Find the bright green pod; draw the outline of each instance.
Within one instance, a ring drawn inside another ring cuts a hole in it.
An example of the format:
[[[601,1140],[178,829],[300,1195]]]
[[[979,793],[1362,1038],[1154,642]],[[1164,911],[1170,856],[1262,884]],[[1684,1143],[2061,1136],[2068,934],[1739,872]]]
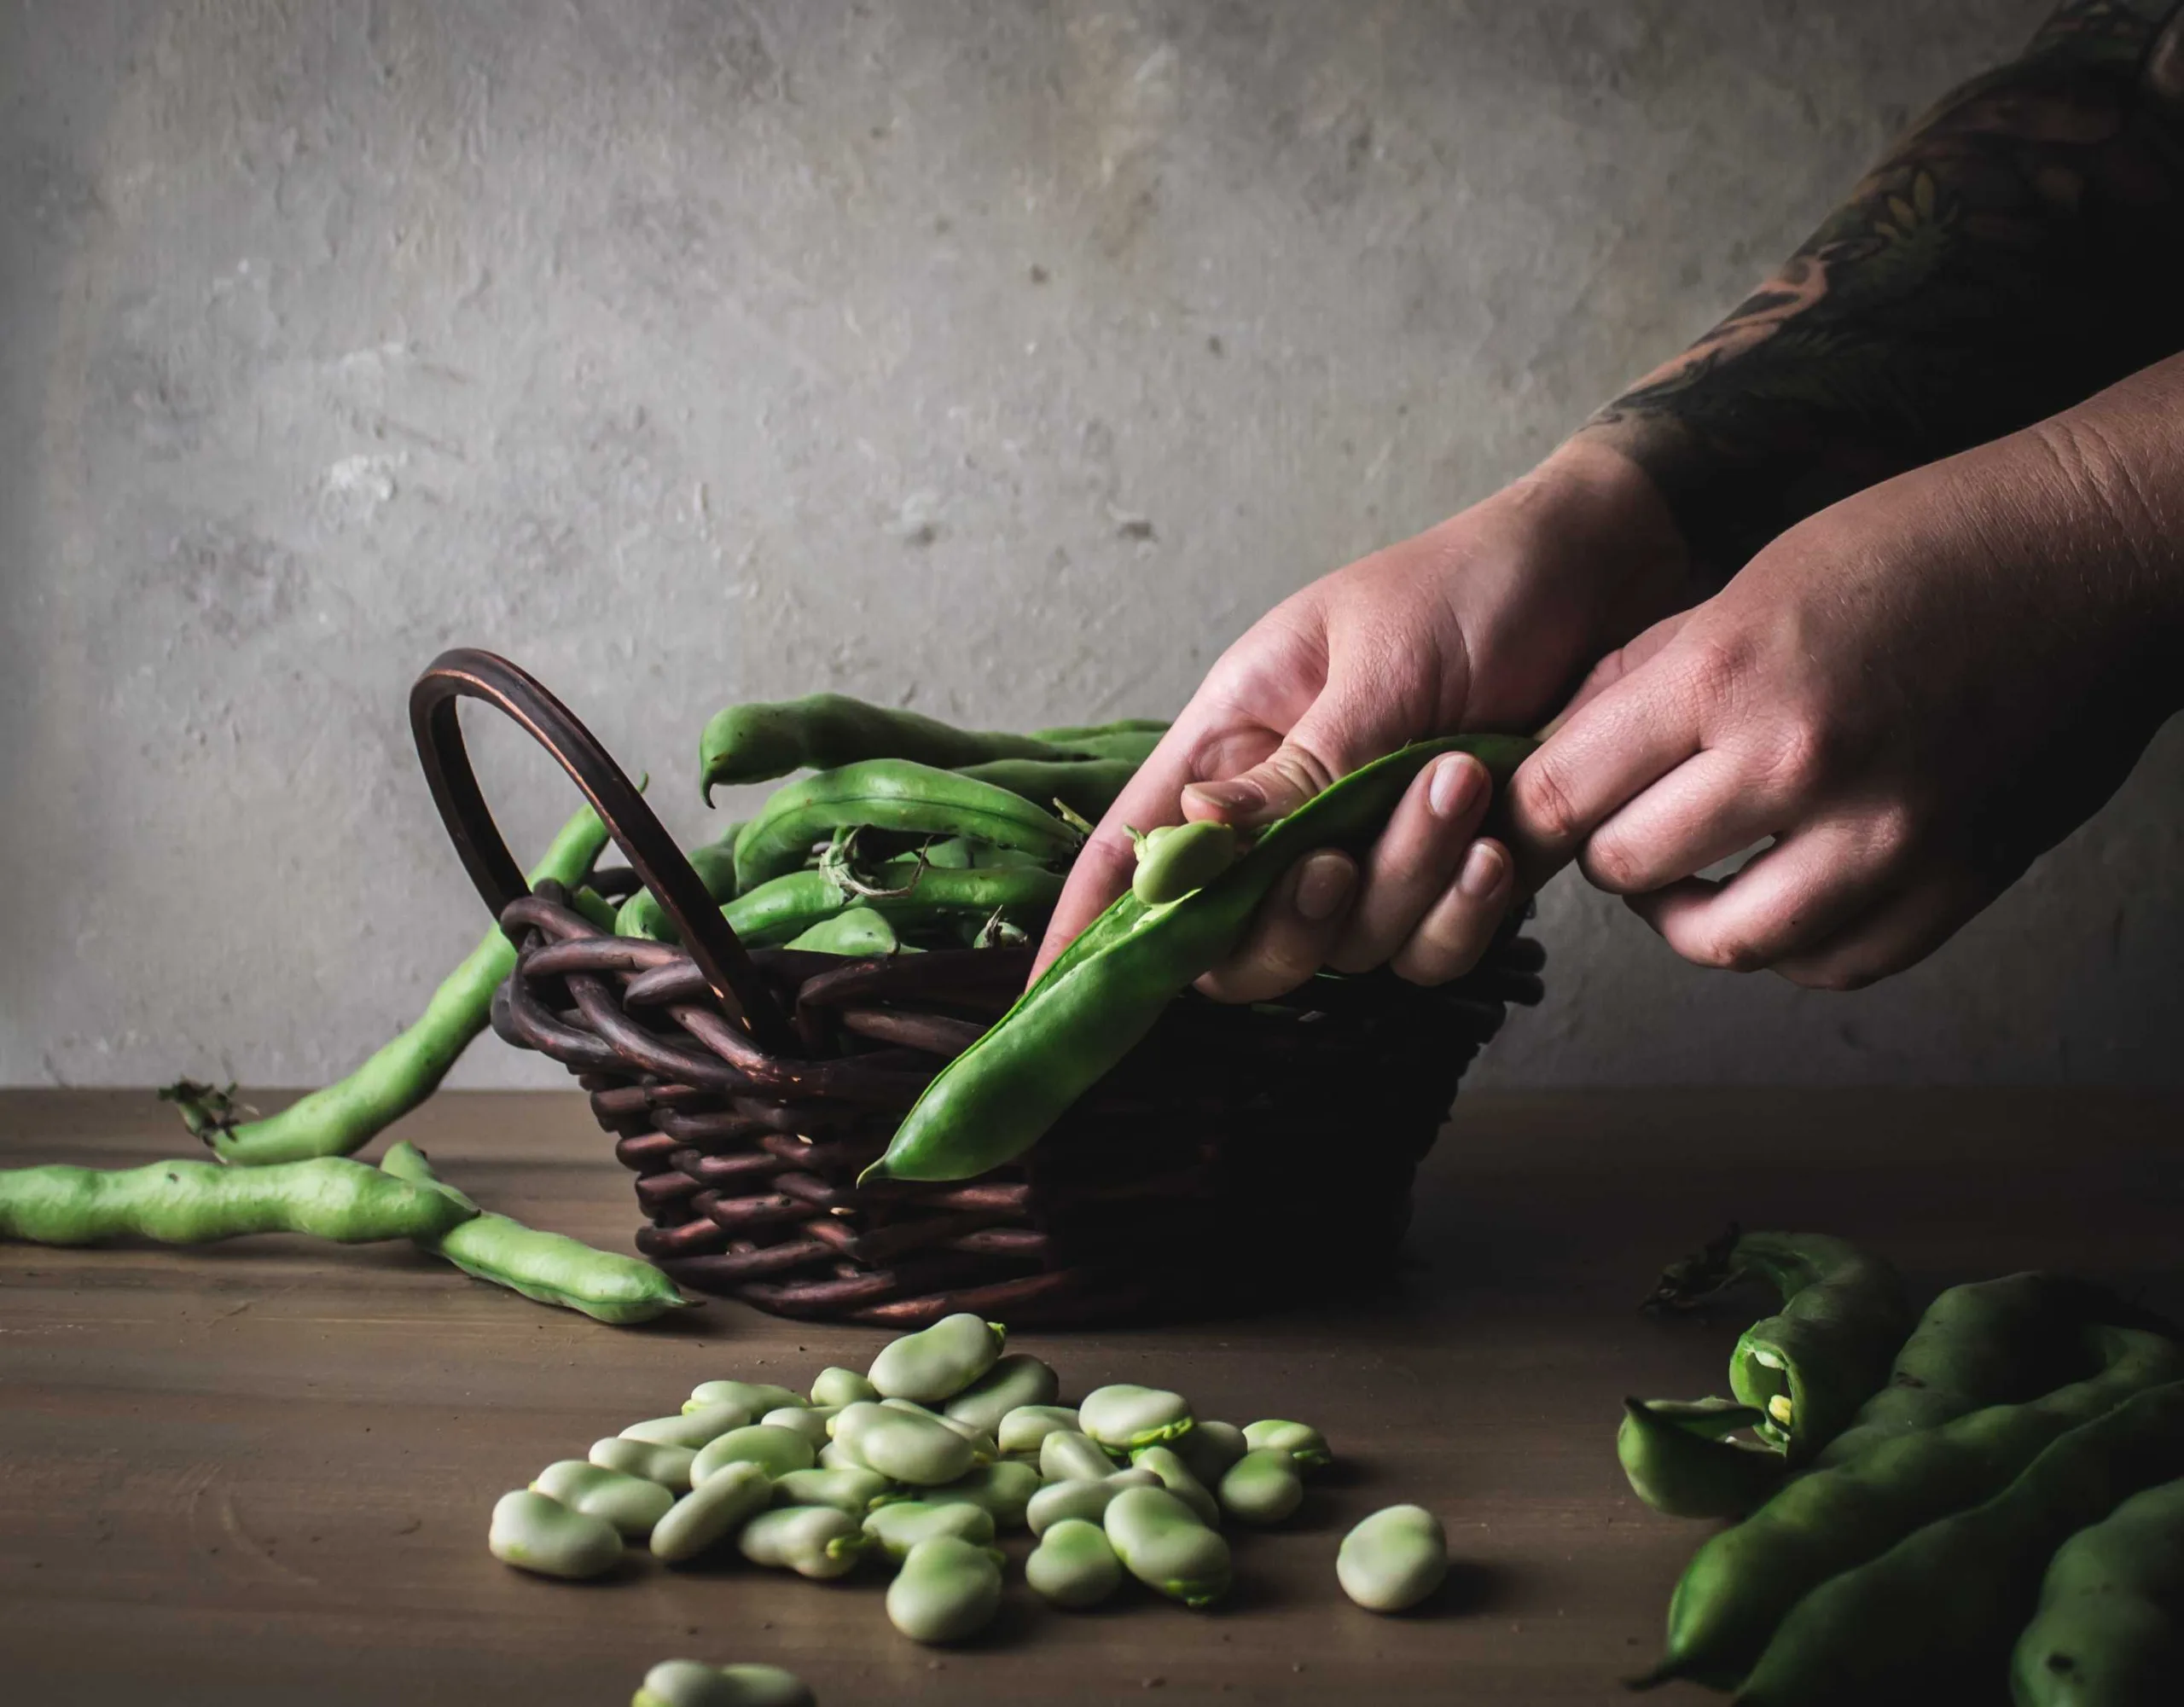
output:
[[[857,1466],[816,1467],[789,1472],[775,1480],[774,1494],[775,1502],[787,1505],[827,1505],[860,1518],[892,1489],[893,1483],[876,1472]]]
[[[531,1491],[543,1494],[581,1513],[608,1521],[624,1539],[643,1540],[675,1503],[675,1495],[656,1482],[578,1460],[564,1460],[548,1466],[530,1484]]]
[[[506,1493],[494,1506],[489,1529],[488,1550],[501,1562],[536,1574],[578,1580],[598,1576],[614,1568],[623,1557],[623,1541],[612,1524],[601,1518],[580,1513],[545,1495],[526,1489]]]
[[[620,1437],[651,1444],[683,1448],[694,1452],[724,1434],[754,1420],[747,1407],[740,1404],[724,1403],[665,1417],[646,1420],[622,1430]]]
[[[968,1501],[949,1498],[931,1501],[905,1500],[880,1505],[863,1515],[862,1527],[889,1559],[900,1562],[915,1545],[937,1536],[950,1536],[980,1547],[993,1544],[997,1530],[993,1515],[985,1506]]]
[[[1095,1478],[1063,1480],[1047,1483],[1028,1501],[1025,1521],[1035,1536],[1041,1535],[1054,1524],[1073,1518],[1097,1524],[1103,1520],[1106,1508],[1114,1497],[1129,1487],[1158,1487],[1160,1482],[1150,1471],[1132,1468]]]
[[[1317,1429],[1298,1422],[1279,1420],[1264,1420],[1246,1425],[1241,1432],[1247,1449],[1276,1448],[1289,1452],[1299,1468],[1308,1470],[1322,1467],[1333,1461],[1332,1454],[1323,1437]]]
[[[79,1245],[131,1235],[168,1245],[195,1245],[261,1233],[293,1233],[341,1243],[438,1238],[477,1214],[477,1209],[437,1190],[392,1177],[369,1165],[333,1156],[245,1168],[195,1160],[169,1161],[117,1171],[56,1164],[0,1171],[0,1236],[51,1245]]]
[[[778,946],[855,905],[877,911],[900,929],[951,921],[967,926],[984,923],[997,914],[1022,926],[1043,920],[1050,912],[1066,882],[1062,874],[1037,866],[955,870],[927,869],[905,892],[850,897],[828,874],[816,870],[792,872],[760,885],[723,906],[722,916],[749,948]]]
[[[684,854],[708,896],[715,903],[723,903],[736,894],[734,839],[744,826],[736,825],[715,841],[688,850]],[[675,933],[663,908],[648,888],[640,887],[624,902],[613,918],[611,927],[615,936],[655,940],[673,940]]]
[[[1060,1431],[1078,1432],[1078,1414],[1074,1407],[1044,1404],[1020,1406],[1002,1417],[995,1431],[997,1446],[1004,1454],[1037,1454],[1047,1435]]]
[[[652,1666],[632,1700],[632,1707],[815,1707],[815,1696],[803,1681],[782,1668],[760,1663],[740,1663],[717,1667],[677,1658]]]
[[[783,1507],[758,1512],[744,1524],[737,1540],[740,1550],[752,1563],[770,1568],[787,1569],[812,1580],[828,1580],[847,1574],[871,1545],[856,1518],[831,1507]]]
[[[1041,1489],[1039,1472],[1028,1465],[1006,1460],[980,1466],[936,1491],[948,1500],[969,1501],[981,1505],[992,1514],[998,1528],[1005,1532],[1023,1527],[1029,1502]]]
[[[806,1398],[793,1391],[775,1385],[717,1379],[699,1384],[681,1408],[687,1414],[721,1405],[741,1404],[747,1411],[746,1421],[753,1420],[775,1408],[806,1405]]]
[[[1185,1502],[1210,1528],[1220,1527],[1221,1507],[1211,1492],[1201,1483],[1175,1450],[1163,1444],[1137,1449],[1131,1455],[1131,1467],[1150,1472],[1172,1494]]]
[[[836,1365],[822,1369],[814,1381],[809,1396],[811,1407],[837,1409],[858,1402],[876,1402],[881,1396],[862,1373]]]
[[[816,1465],[816,1449],[803,1432],[760,1422],[728,1431],[698,1451],[689,1472],[693,1484],[700,1484],[727,1464],[746,1461],[760,1464],[770,1477],[777,1478],[794,1471],[810,1469]]]
[[[729,705],[707,722],[700,740],[700,782],[708,804],[713,787],[772,780],[801,769],[828,769],[872,759],[899,759],[936,767],[960,767],[1011,758],[1062,761],[1083,755],[1070,745],[1009,732],[966,730],[902,708],[880,706],[839,694],[823,693],[785,701]]]
[[[1059,1431],[1048,1434],[1040,1444],[1038,1473],[1043,1482],[1099,1479],[1112,1473],[1118,1466],[1107,1450],[1083,1432]]]
[[[946,1402],[942,1413],[950,1420],[996,1437],[1001,1424],[1009,1414],[1031,1406],[1048,1406],[1060,1392],[1059,1377],[1050,1366],[1027,1353],[1004,1355],[981,1377]]]
[[[1281,1448],[1260,1448],[1247,1452],[1224,1472],[1217,1488],[1222,1510],[1242,1522],[1262,1525],[1276,1524],[1292,1514],[1301,1502],[1304,1489],[1292,1455]]]
[[[1345,1592],[1356,1604],[1372,1611],[1388,1613],[1405,1610],[1426,1599],[1444,1580],[1449,1565],[1445,1535],[1438,1518],[1415,1505],[1398,1505],[1373,1513],[1350,1531],[1338,1550],[1337,1576]]]
[[[921,1643],[941,1644],[965,1640],[986,1627],[999,1609],[1002,1588],[1000,1553],[953,1536],[937,1536],[911,1547],[885,1597],[889,1621],[903,1634]]]
[[[935,1418],[880,1404],[856,1404],[845,1408],[832,1421],[833,1447],[842,1447],[866,1466],[898,1482],[926,1487],[952,1483],[968,1473],[976,1465],[976,1451],[970,1441]]]
[[[783,1407],[766,1413],[759,1420],[763,1425],[782,1428],[801,1435],[811,1444],[815,1454],[828,1442],[828,1425],[834,1408]]]
[[[1645,1503],[1667,1515],[1695,1518],[1741,1518],[1766,1502],[1791,1473],[1782,1451],[1767,1445],[1734,1442],[1727,1437],[1758,1425],[1763,1414],[1735,1401],[1713,1398],[1688,1402],[1625,1398],[1625,1414],[1616,1437],[1618,1458],[1632,1489]]]
[[[2057,1550],[2043,1576],[2036,1615],[2016,1644],[2011,1669],[2014,1707],[2154,1707],[2172,1698],[2184,1669],[2184,1478],[2135,1493],[2097,1524],[2077,1532]]]
[[[770,1503],[775,1494],[763,1466],[745,1460],[722,1467],[675,1503],[652,1529],[650,1542],[652,1553],[667,1564],[681,1563],[703,1556],[727,1540]]]
[[[1025,1579],[1033,1590],[1051,1604],[1074,1611],[1098,1605],[1111,1597],[1124,1579],[1124,1568],[1100,1523],[1077,1518],[1066,1518],[1048,1527],[1025,1563]]]
[[[1205,1525],[1188,1505],[1162,1488],[1125,1489],[1109,1502],[1103,1517],[1103,1529],[1112,1548],[1130,1573],[1158,1592],[1194,1609],[1211,1604],[1227,1593],[1233,1579],[1228,1546],[1220,1535]]]
[[[1176,1443],[1192,1431],[1194,1420],[1190,1406],[1178,1393],[1123,1383],[1101,1387],[1087,1395],[1078,1407],[1081,1431],[1113,1452],[1130,1452],[1144,1446]]]
[[[691,1486],[692,1467],[696,1454],[688,1449],[653,1444],[614,1436],[594,1443],[587,1456],[593,1465],[653,1481],[675,1492],[688,1491]]]
[[[868,1374],[872,1385],[885,1397],[907,1399],[924,1405],[939,1405],[964,1391],[991,1370],[1000,1357],[1006,1335],[1005,1328],[968,1311],[944,1318],[928,1328],[893,1339],[876,1356]]]
[[[1006,759],[958,768],[958,774],[999,787],[1043,806],[1057,802],[1093,822],[1101,819],[1137,770],[1140,760],[1126,758],[1053,761]]]
[[[903,946],[896,929],[885,914],[868,906],[852,906],[831,917],[821,920],[788,940],[784,946],[792,950],[834,954],[851,958],[871,958],[896,954]]]
[[[1234,862],[1239,841],[1234,827],[1223,821],[1203,821],[1159,827],[1134,839],[1136,858],[1131,888],[1136,899],[1148,908],[1176,902],[1217,878]]]

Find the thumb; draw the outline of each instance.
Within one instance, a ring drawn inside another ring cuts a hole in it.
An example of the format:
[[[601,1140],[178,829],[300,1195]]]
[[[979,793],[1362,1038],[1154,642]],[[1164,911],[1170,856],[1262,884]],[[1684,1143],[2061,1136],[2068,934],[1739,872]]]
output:
[[[1217,819],[1246,830],[1259,827],[1293,811],[1345,775],[1423,733],[1386,709],[1327,693],[1314,702],[1272,753],[1234,777],[1193,783],[1182,791],[1184,816],[1190,820]]]

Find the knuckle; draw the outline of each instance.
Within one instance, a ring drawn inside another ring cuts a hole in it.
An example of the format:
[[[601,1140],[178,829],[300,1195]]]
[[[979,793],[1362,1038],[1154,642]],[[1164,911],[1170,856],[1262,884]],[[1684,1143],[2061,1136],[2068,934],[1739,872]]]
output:
[[[1589,882],[1606,892],[1620,895],[1640,892],[1658,886],[1641,855],[1621,838],[1596,833],[1586,845],[1578,858],[1579,869]]]
[[[1551,848],[1562,849],[1575,840],[1582,829],[1581,814],[1552,754],[1543,752],[1522,765],[1510,786],[1512,808],[1542,842]]]
[[[1679,952],[1694,963],[1718,970],[1742,973],[1760,969],[1768,960],[1763,946],[1745,932],[1719,926],[1697,932],[1687,944],[1680,945]]]

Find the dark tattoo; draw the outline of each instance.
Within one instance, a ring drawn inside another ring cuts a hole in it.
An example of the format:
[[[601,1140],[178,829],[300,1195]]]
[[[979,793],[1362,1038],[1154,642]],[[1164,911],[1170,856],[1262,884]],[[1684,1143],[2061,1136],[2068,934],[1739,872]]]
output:
[[[1701,575],[1717,584],[1782,529],[1852,491],[2052,414],[2184,346],[2184,5],[2178,0],[2068,0],[2042,27],[2022,58],[1959,88],[1925,116],[1779,272],[1697,344],[1601,409],[1583,430],[1628,452],[1655,479],[1678,517]]]

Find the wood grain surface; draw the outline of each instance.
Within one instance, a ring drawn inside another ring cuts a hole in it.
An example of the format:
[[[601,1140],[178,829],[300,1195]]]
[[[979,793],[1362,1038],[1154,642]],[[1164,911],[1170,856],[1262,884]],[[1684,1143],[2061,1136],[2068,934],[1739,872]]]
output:
[[[735,1565],[671,1573],[647,1563],[602,1584],[558,1585],[505,1570],[484,1552],[485,1515],[497,1495],[636,1418],[672,1411],[696,1380],[734,1374],[803,1387],[823,1364],[864,1365],[884,1335],[785,1322],[718,1303],[651,1329],[608,1329],[478,1284],[404,1246],[327,1250],[276,1237],[190,1251],[0,1248],[0,1698],[46,1704],[623,1703],[657,1658],[767,1659],[799,1670],[827,1703],[1199,1701],[1607,1704],[1653,1653],[1670,1587],[1704,1530],[1651,1514],[1624,1489],[1611,1444],[1623,1394],[1689,1396],[1721,1390],[1727,1349],[1755,1309],[1664,1324],[1634,1311],[1658,1269],[1727,1223],[1821,1228],[1868,1241],[1902,1266],[1917,1292],[2032,1265],[2070,1266],[2120,1283],[2163,1309],[2184,1306],[2179,1100],[2114,1094],[1772,1092],[1467,1097],[1423,1175],[1404,1281],[1385,1297],[1259,1317],[1021,1339],[1061,1370],[1069,1397],[1112,1379],[1177,1387],[1208,1417],[1297,1416],[1322,1425],[1342,1460],[1282,1530],[1237,1536],[1238,1592],[1218,1612],[1197,1616],[1136,1594],[1090,1615],[1048,1610],[1015,1579],[999,1624],[968,1647],[931,1652],[898,1637],[885,1622],[878,1572],[824,1586]],[[401,1129],[486,1205],[624,1250],[636,1221],[625,1181],[575,1095],[445,1095]],[[0,1163],[127,1164],[190,1151],[169,1112],[142,1093],[0,1094]],[[1340,1597],[1331,1566],[1343,1530],[1374,1508],[1413,1500],[1443,1515],[1459,1563],[1445,1591],[1411,1616],[1374,1617]]]

